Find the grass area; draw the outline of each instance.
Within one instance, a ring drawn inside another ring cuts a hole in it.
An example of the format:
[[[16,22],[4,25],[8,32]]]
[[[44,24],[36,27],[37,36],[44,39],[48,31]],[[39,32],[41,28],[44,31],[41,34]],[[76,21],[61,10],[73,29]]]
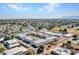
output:
[[[53,31],[58,32],[61,28],[62,30],[66,28],[56,27],[54,28],[52,28],[51,31]]]
[[[4,52],[6,50],[3,45],[3,44],[0,43],[0,53]]]

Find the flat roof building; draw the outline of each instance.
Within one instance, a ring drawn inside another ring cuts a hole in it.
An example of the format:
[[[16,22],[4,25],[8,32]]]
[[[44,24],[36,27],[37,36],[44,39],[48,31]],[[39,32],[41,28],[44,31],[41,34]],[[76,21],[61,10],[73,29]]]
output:
[[[46,34],[54,36],[62,36],[62,34],[61,33],[49,32],[43,32]]]
[[[40,32],[36,33],[38,32],[31,32],[36,35],[33,36],[32,34],[28,35],[20,34],[22,35],[17,35],[16,39],[17,38],[18,38],[23,41],[26,42],[28,42],[32,45],[37,46],[37,47],[45,44],[49,42],[53,41],[59,37],[49,35],[42,33],[38,33]]]
[[[69,40],[72,40],[73,36],[72,38],[73,34],[66,34],[64,35],[63,36],[63,37]]]
[[[74,29],[79,29],[79,26],[75,26]]]
[[[5,55],[23,55],[27,50],[27,49],[21,46],[20,47],[16,47],[9,50],[7,50],[2,54]]]
[[[70,50],[66,48],[60,47],[56,47],[58,48],[52,49],[52,50],[54,54],[61,55],[70,55]]]
[[[3,42],[3,43],[6,48],[12,48],[18,46],[20,46],[20,44],[18,43],[19,42],[14,39],[6,41]]]
[[[2,38],[0,38],[0,42],[3,42],[4,41],[4,37]]]
[[[78,53],[75,55],[79,55],[79,51]]]

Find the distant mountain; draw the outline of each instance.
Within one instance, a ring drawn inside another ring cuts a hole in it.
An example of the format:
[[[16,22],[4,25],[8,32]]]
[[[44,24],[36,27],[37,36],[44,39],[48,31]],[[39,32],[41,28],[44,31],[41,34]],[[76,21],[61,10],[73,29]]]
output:
[[[43,18],[39,19],[40,18],[36,19],[29,18],[28,20],[28,18],[24,19],[0,19],[1,20],[12,20],[10,21],[14,20],[12,21],[17,20],[23,20],[34,21],[32,20],[36,21],[49,20],[68,20],[66,21],[71,20],[76,20],[77,19],[78,21],[79,17],[79,16],[62,16],[64,17],[54,18],[42,19]]]
[[[79,16],[64,16],[62,17],[60,18],[62,19],[79,19]]]

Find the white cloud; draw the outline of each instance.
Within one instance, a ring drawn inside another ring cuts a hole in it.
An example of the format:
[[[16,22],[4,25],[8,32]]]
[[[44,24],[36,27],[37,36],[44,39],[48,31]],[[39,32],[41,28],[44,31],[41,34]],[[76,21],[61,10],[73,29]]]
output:
[[[41,11],[45,10],[50,13],[51,12],[55,11],[55,8],[60,4],[56,3],[48,3],[48,5],[40,8],[37,10]]]
[[[17,10],[21,9],[15,4],[9,4],[8,7],[13,9]]]
[[[56,3],[52,3],[54,4],[47,4],[49,5],[44,8],[46,8],[48,12],[50,12],[54,11],[55,7],[57,7],[58,4]]]
[[[43,11],[43,8],[38,8],[38,11]]]
[[[28,8],[23,8],[24,11],[28,11],[30,9]]]
[[[13,4],[8,4],[8,8],[9,8],[20,11],[28,11],[29,9],[29,8],[21,6],[23,5]]]

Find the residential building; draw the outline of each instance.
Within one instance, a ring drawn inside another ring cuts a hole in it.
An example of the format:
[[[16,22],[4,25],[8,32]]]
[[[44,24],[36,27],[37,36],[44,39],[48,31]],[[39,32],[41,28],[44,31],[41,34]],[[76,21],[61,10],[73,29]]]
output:
[[[72,38],[73,34],[66,34],[62,36],[66,39],[71,40],[72,40],[73,36]]]
[[[2,38],[0,38],[0,42],[3,42],[4,41],[4,37]]]
[[[58,36],[59,37],[63,35],[61,33],[49,32],[44,32],[44,34],[47,34],[53,36]]]
[[[27,49],[21,46],[19,47],[17,47],[7,50],[3,53],[1,54],[4,55],[21,55],[26,54],[27,50]]]
[[[20,46],[20,44],[18,43],[19,42],[14,39],[11,40],[5,41],[3,43],[5,47],[10,49],[11,48],[18,46]]]
[[[79,55],[79,53],[75,54],[78,55]]]
[[[60,47],[56,47],[58,48],[52,49],[52,50],[54,54],[61,55],[70,55],[70,50],[66,48]]]
[[[38,46],[36,47],[49,43],[47,42],[51,42],[57,39],[58,39],[58,37],[49,35],[42,33],[38,33],[40,32],[36,33],[38,32],[30,32],[30,35],[27,34],[27,35],[22,34],[18,35],[20,34],[16,35],[16,39],[17,38],[25,42],[27,42],[31,44],[31,45]]]

